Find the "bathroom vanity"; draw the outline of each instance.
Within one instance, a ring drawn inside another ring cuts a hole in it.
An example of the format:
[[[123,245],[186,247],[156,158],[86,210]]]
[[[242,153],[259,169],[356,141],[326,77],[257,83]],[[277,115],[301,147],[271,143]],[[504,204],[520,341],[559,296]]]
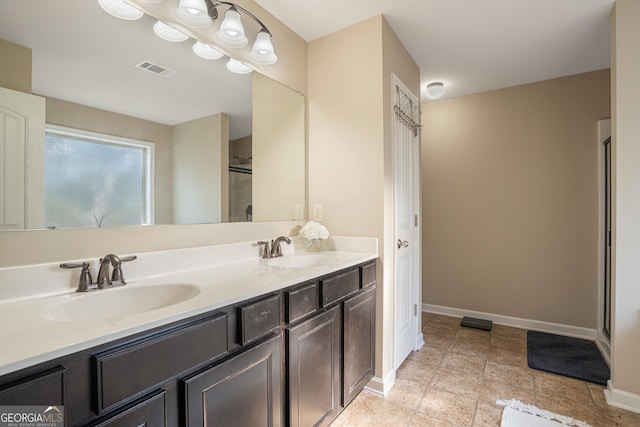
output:
[[[59,345],[58,350],[41,353],[29,366],[12,369],[26,362],[2,360],[6,365],[0,380],[0,405],[64,405],[67,426],[194,426],[213,425],[236,426],[283,426],[300,427],[330,424],[373,377],[375,348],[376,254],[328,252],[320,255],[286,255],[279,259],[237,261],[229,265],[186,271],[145,281],[144,286],[149,292],[168,281],[199,284],[201,291],[197,296],[168,307],[112,319],[51,319],[51,301],[46,302],[38,311],[44,325],[52,324],[56,331],[79,337],[58,339],[51,335],[49,346]],[[207,285],[207,277],[216,277],[232,271],[236,277],[213,280]],[[20,305],[34,302],[15,301],[3,305]],[[23,330],[32,326],[25,321]]]

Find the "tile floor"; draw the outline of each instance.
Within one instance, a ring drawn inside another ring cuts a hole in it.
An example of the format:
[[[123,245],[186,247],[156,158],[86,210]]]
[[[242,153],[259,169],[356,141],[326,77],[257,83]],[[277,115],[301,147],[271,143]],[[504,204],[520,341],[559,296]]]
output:
[[[364,390],[331,426],[333,427],[356,427],[365,426],[386,427],[471,427],[500,426],[502,407],[495,404],[497,399],[517,399],[540,408],[588,422],[594,427],[640,426],[640,415],[608,406],[603,393],[603,386],[546,373],[528,368],[526,352],[526,330],[495,325],[491,332],[459,327],[460,318],[423,313],[423,327],[425,346],[419,351],[412,353],[399,369],[394,387],[385,398]]]

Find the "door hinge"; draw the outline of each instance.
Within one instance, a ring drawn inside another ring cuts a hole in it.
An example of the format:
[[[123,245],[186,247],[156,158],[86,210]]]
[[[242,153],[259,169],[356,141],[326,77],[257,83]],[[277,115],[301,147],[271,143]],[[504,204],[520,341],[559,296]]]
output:
[[[417,227],[418,225],[418,214],[415,214],[414,217],[414,226]]]
[[[414,304],[414,317],[416,317],[418,313],[418,308],[417,304]]]

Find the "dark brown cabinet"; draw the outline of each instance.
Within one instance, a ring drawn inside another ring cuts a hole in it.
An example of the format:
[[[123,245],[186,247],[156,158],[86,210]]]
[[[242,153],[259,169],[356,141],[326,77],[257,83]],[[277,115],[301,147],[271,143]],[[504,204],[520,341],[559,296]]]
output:
[[[249,427],[282,427],[281,358],[281,338],[277,336],[230,359],[184,380],[187,424],[190,427],[236,426]]]
[[[372,287],[360,294],[345,301],[344,306],[344,344],[343,385],[342,403],[345,407],[356,397],[373,376],[374,372],[375,328],[375,295],[376,289]]]
[[[337,415],[340,409],[340,386],[341,328],[341,314],[340,307],[338,306],[286,330],[287,346],[289,417],[289,427],[306,427],[328,425]]]
[[[64,405],[66,426],[114,427],[118,426],[177,427],[312,427],[329,425],[362,389],[373,375],[375,340],[375,262],[369,262],[280,290],[58,358],[0,377],[0,405]]]

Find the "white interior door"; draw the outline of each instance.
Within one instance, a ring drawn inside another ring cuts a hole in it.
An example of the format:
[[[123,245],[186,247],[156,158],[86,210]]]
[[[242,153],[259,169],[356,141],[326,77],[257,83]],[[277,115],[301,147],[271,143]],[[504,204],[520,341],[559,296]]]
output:
[[[393,129],[395,229],[395,251],[394,276],[395,280],[394,305],[394,367],[396,370],[421,341],[419,300],[421,295],[420,272],[420,229],[419,152],[419,106],[417,97],[410,92],[394,74],[392,81],[394,96],[394,114]]]
[[[45,117],[45,103],[43,98],[0,87],[0,169],[0,229],[42,228],[43,224],[43,174],[44,170],[43,159],[43,149]]]

